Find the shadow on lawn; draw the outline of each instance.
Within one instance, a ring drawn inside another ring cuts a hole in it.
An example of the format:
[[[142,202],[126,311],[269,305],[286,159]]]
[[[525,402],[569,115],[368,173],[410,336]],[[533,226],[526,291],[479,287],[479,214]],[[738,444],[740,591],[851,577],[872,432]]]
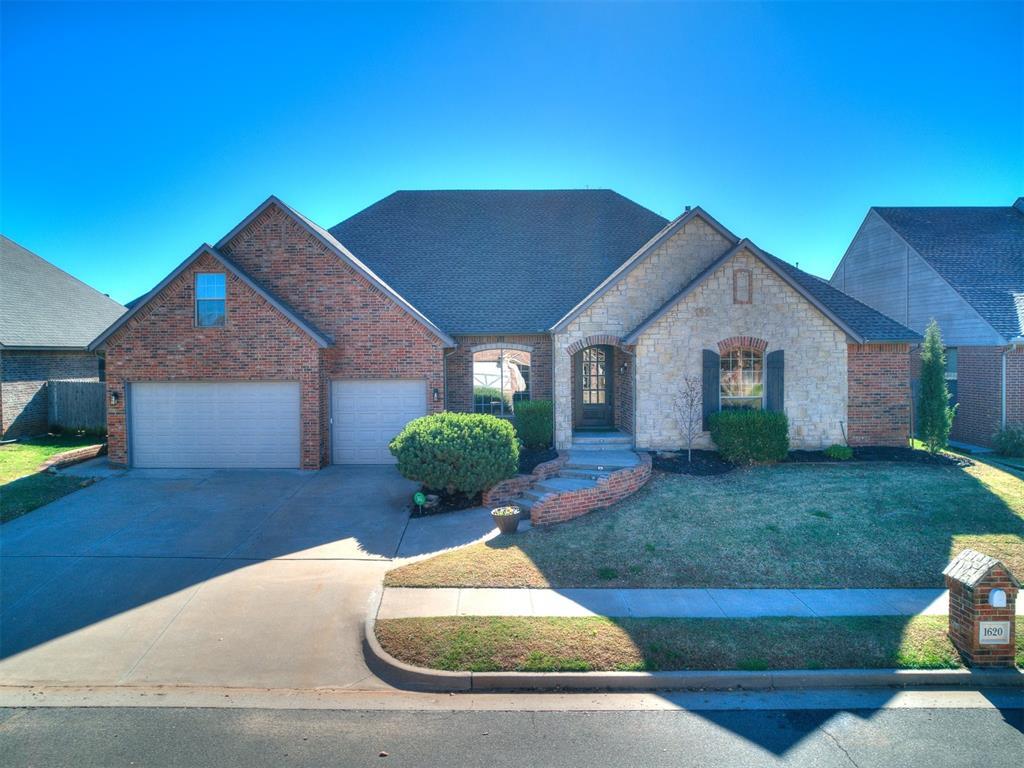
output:
[[[785,538],[769,524],[759,533],[761,546],[772,556],[764,560],[715,542],[710,547],[700,528],[680,532],[679,538],[693,537],[670,549],[681,562],[674,574],[701,574],[696,583],[656,583],[652,586],[731,587],[750,585],[773,587],[856,587],[858,578],[868,574],[872,580],[862,586],[943,587],[942,570],[957,552],[969,546],[1006,561],[1021,575],[1020,543],[1006,538],[1024,538],[1024,518],[991,488],[961,468],[915,465],[909,472],[919,485],[894,489],[871,487],[872,467],[891,468],[893,464],[837,466],[838,471],[860,471],[861,494],[885,493],[864,508],[858,546],[842,542],[842,531],[828,530],[842,523],[842,515],[827,511],[842,508],[843,498],[826,498],[833,489],[827,482],[812,488],[813,495],[793,507],[820,507],[820,517],[812,511]],[[654,528],[628,499],[616,509],[599,511],[578,520],[513,537],[500,537],[487,543],[493,550],[518,547],[554,588],[584,608],[600,613],[607,609],[607,597],[574,591],[573,587],[636,586],[636,580],[624,564],[636,558],[656,557],[667,537],[664,524]],[[727,712],[703,713],[710,721],[734,731],[777,755],[783,754],[838,713],[834,710],[776,713],[761,720],[739,717]],[[772,645],[796,642],[790,631],[775,635],[736,637],[733,647],[749,645],[763,649],[745,656],[725,652],[719,660],[732,668],[763,669],[771,667],[764,659],[783,656],[788,668],[857,667],[858,653],[840,655],[827,636],[802,648],[806,665],[795,664],[791,654],[772,653]],[[694,652],[708,653],[708,645],[685,649],[692,636],[675,648],[655,631],[639,622],[613,620],[629,637],[647,668],[670,668],[673,657],[681,659]],[[751,470],[708,481],[681,476],[657,476],[645,491],[648,507],[671,513],[659,495],[658,482],[705,482],[710,493],[760,471],[763,482],[754,483],[754,498],[767,503],[781,491],[764,470]],[[895,666],[911,617],[888,616],[871,641],[874,666]],[[615,556],[594,557],[601,547],[575,548],[577,557],[562,559],[551,556],[552,547],[562,541],[568,548],[584,539],[615,548],[617,539],[635,548],[642,537],[618,535],[624,528],[647,530],[650,537],[662,536],[640,551],[626,551],[621,545]],[[1021,708],[1000,709],[1007,724],[1021,731]],[[784,583],[792,561],[808,562],[812,567],[796,572],[795,583]],[[1008,473],[992,480],[1013,485],[1015,475]],[[875,710],[848,710],[859,717],[870,718]],[[727,516],[734,514],[727,497],[721,508]],[[798,471],[816,472],[814,467],[804,464]],[[686,528],[688,520],[680,516],[680,527]],[[786,614],[785,604],[772,607]],[[777,599],[766,591],[766,603]],[[701,523],[711,526],[713,522],[702,516]],[[773,572],[772,561],[783,566]],[[566,647],[568,657],[578,649]]]

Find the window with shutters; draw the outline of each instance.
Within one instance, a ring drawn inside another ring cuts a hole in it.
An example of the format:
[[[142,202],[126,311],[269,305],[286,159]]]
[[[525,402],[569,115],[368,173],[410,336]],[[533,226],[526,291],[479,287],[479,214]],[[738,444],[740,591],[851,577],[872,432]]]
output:
[[[723,353],[720,358],[720,403],[722,409],[759,409],[763,408],[764,390],[764,355],[760,350],[745,348],[736,348]]]

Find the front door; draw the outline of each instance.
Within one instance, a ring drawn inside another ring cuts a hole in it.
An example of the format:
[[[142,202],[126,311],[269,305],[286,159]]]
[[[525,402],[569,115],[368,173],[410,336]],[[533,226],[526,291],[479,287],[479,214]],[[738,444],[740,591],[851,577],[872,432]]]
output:
[[[577,426],[583,428],[610,428],[614,425],[612,380],[613,352],[611,346],[593,346],[584,349],[578,353],[575,375],[577,386],[577,402],[579,406]]]

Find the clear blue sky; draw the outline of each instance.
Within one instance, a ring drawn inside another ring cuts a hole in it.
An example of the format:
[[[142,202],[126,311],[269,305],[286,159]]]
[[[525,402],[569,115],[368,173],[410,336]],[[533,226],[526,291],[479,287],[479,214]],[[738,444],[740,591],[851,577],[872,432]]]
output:
[[[2,229],[5,234],[122,302],[146,291],[203,241],[215,241],[272,192],[328,227],[396,189],[611,187],[669,218],[698,203],[736,232],[811,271],[828,277],[870,205],[1006,205],[1024,192],[1024,4],[950,4],[354,5],[310,4],[2,4]]]

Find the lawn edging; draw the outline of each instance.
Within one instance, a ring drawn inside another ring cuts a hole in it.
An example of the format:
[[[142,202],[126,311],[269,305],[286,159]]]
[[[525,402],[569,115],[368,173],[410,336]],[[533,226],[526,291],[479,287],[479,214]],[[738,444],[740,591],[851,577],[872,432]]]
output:
[[[44,471],[50,469],[59,469],[89,460],[106,454],[107,450],[107,443],[104,442],[97,445],[86,446],[57,454],[46,461],[40,466],[40,471]]]
[[[901,688],[913,686],[937,686],[962,688],[1005,687],[1024,689],[1024,671],[1016,669],[967,669],[945,670],[861,669],[752,671],[725,670],[721,671],[595,672],[455,672],[416,666],[400,661],[382,647],[376,635],[376,619],[383,596],[383,588],[377,588],[370,598],[364,628],[364,656],[368,666],[379,678],[399,688],[439,692],[515,690],[532,691],[601,690],[620,691],[672,690],[770,690],[848,688]]]

